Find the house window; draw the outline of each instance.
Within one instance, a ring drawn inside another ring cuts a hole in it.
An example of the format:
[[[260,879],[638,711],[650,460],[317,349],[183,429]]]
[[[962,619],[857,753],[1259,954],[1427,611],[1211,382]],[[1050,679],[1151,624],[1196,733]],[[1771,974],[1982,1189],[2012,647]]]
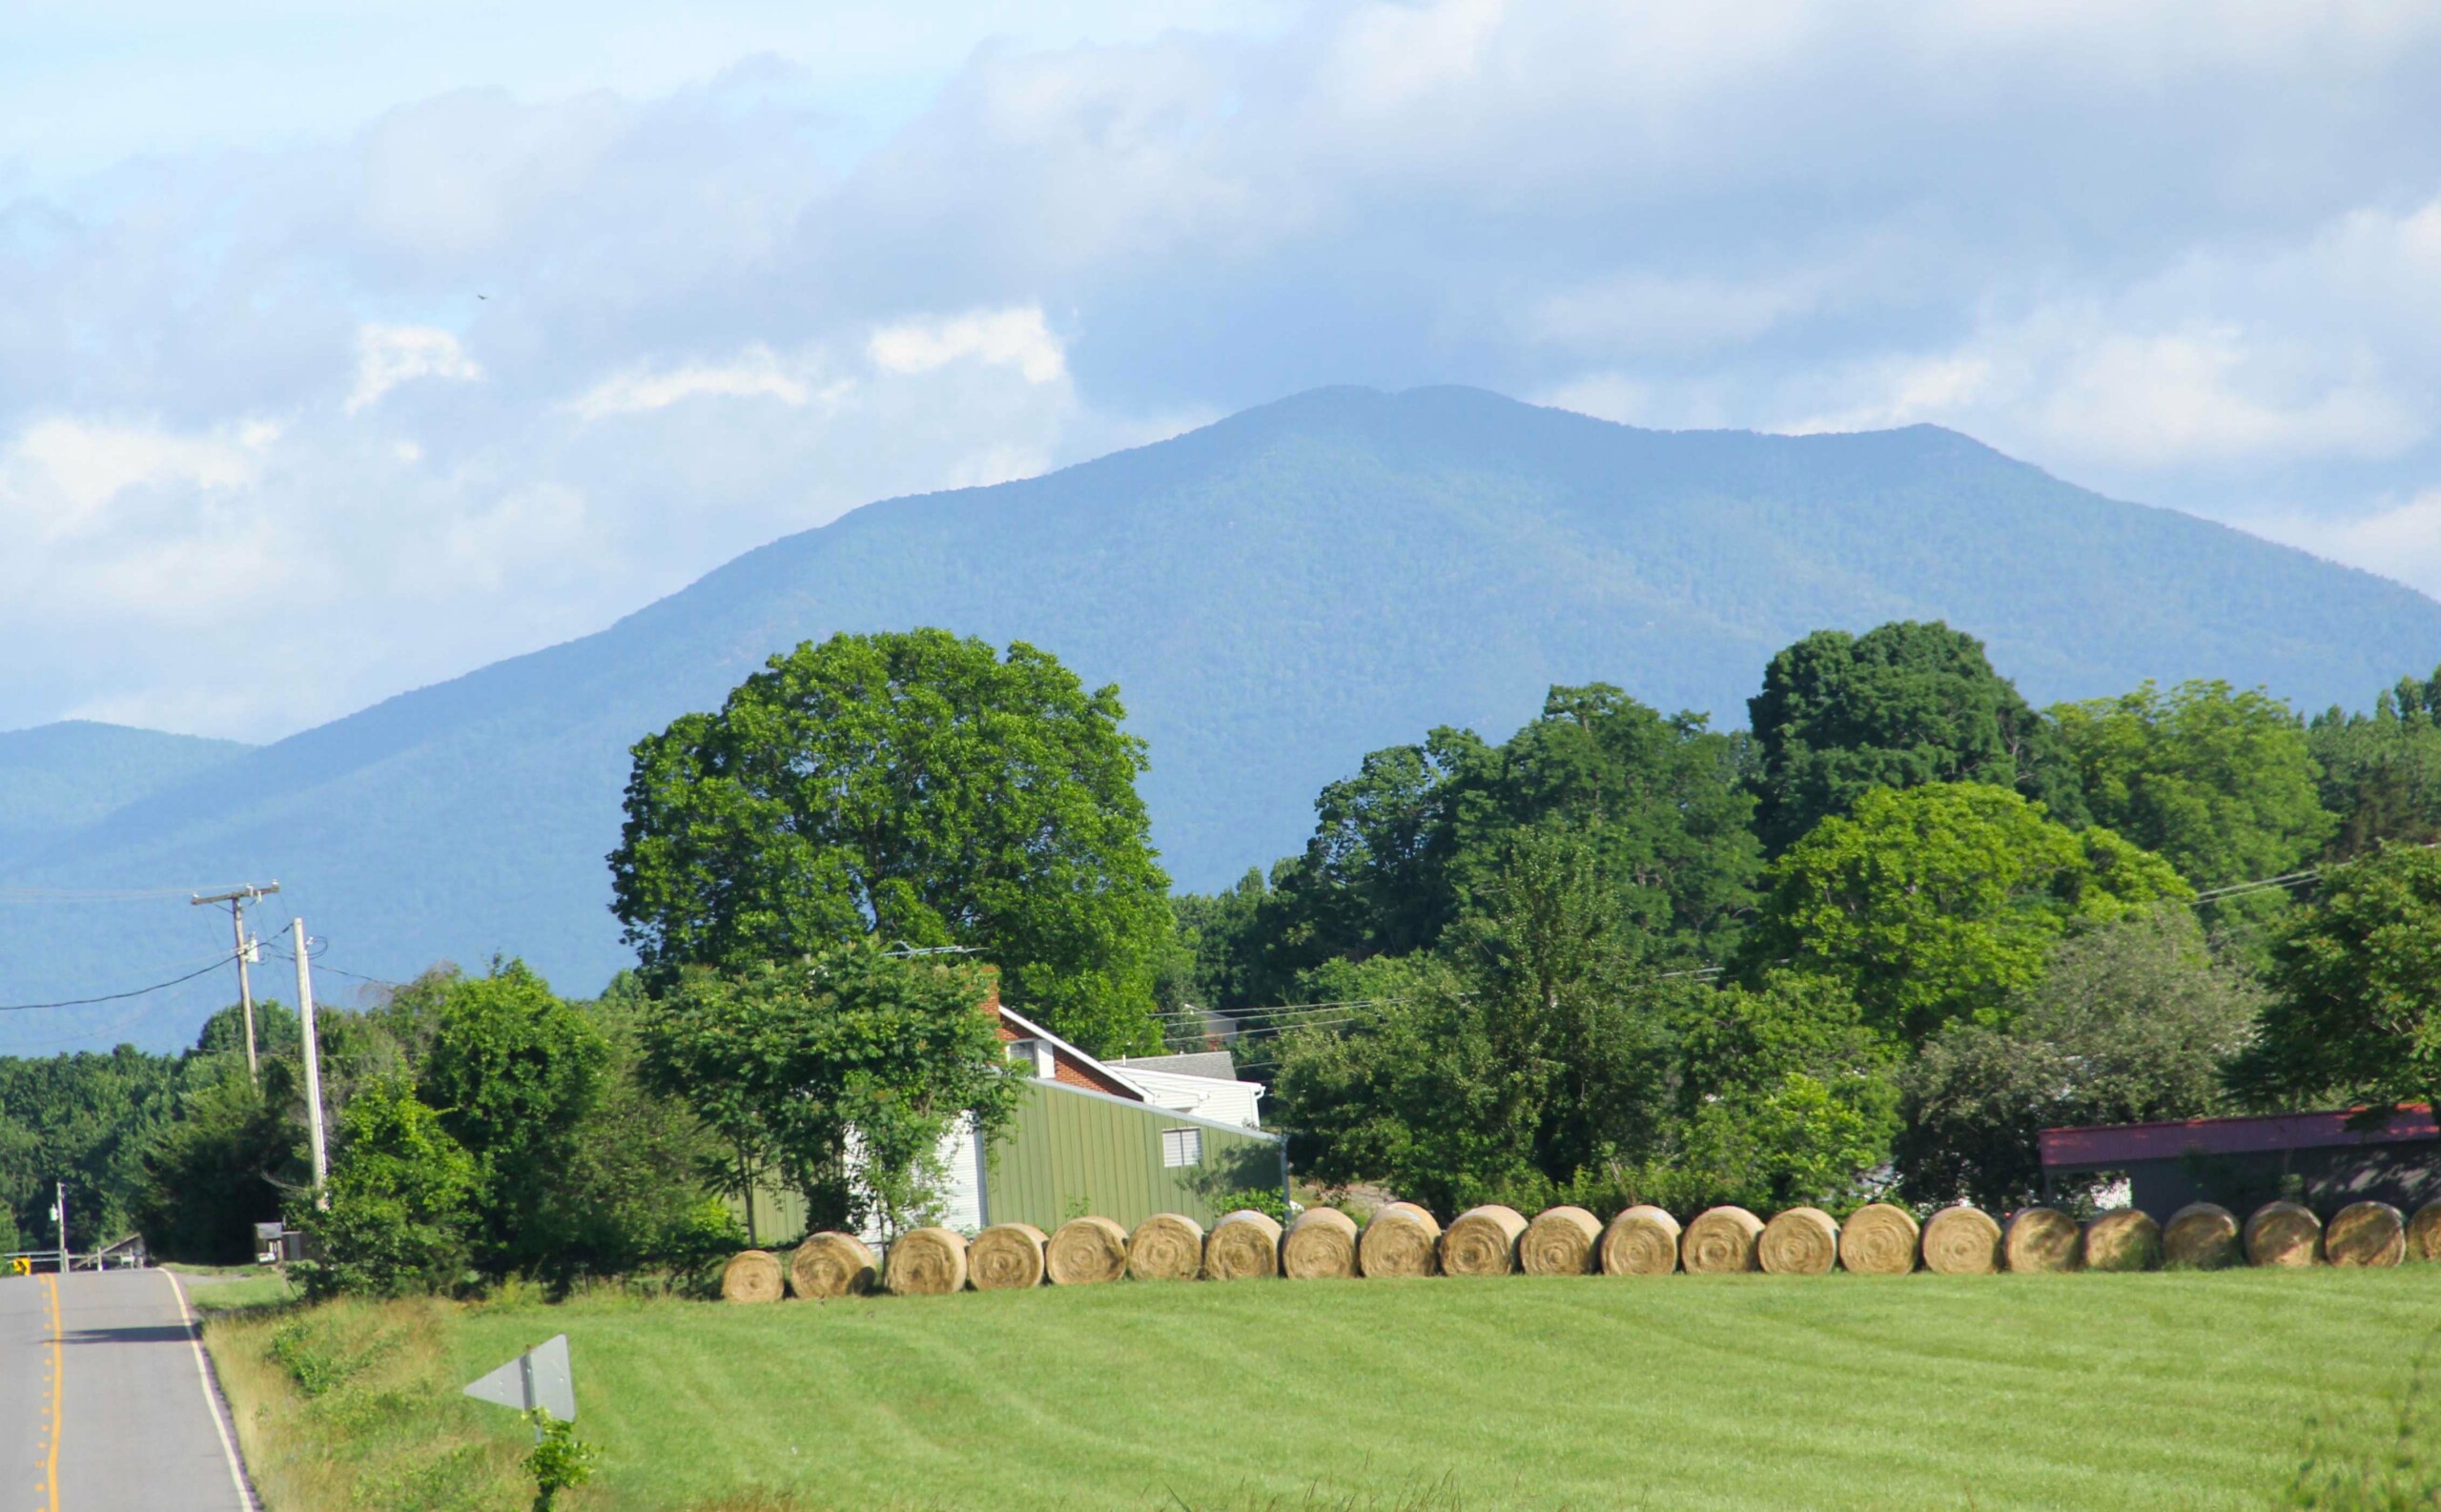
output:
[[[1005,1047],[1008,1060],[1036,1079],[1051,1079],[1055,1076],[1056,1059],[1050,1045],[1041,1039],[1027,1038],[1008,1042]]]
[[[1174,1128],[1161,1131],[1162,1157],[1164,1168],[1200,1167],[1201,1160],[1201,1130],[1193,1128]]]

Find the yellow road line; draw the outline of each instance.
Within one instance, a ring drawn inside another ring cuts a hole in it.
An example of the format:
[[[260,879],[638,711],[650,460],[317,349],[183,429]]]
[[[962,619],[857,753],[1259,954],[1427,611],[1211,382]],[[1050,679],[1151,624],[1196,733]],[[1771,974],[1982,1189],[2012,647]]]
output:
[[[61,1346],[63,1335],[59,1307],[57,1276],[47,1273],[42,1278],[45,1284],[51,1326],[51,1366],[48,1401],[49,1438],[46,1463],[47,1512],[59,1512],[58,1473],[59,1444],[64,1423],[64,1359]]]

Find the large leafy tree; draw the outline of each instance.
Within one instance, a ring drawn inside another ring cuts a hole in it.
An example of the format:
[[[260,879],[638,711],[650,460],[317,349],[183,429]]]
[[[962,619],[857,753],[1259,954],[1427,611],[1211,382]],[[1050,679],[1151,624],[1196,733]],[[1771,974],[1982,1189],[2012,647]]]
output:
[[[2039,980],[2051,947],[2074,925],[2104,922],[2160,899],[2185,899],[2193,893],[2166,863],[2101,828],[2072,832],[2011,789],[1977,784],[1941,784],[1900,790],[1874,787],[1857,797],[1849,815],[1826,818],[1771,867],[1766,900],[1744,954],[1750,973],[1779,964],[1832,979],[1853,995],[1875,1029],[1917,1044],[1953,1019],[2002,1022],[2010,993]]]
[[[1750,828],[1754,801],[1743,786],[1743,740],[1711,731],[1700,715],[1665,716],[1606,684],[1551,688],[1540,716],[1496,747],[1469,731],[1437,729],[1422,744],[1374,751],[1354,777],[1327,786],[1317,801],[1318,827],[1303,854],[1276,867],[1271,889],[1237,926],[1232,946],[1205,951],[1229,962],[1245,1003],[1281,1000],[1305,973],[1333,959],[1358,960],[1438,948],[1455,925],[1485,907],[1521,835],[1536,829],[1564,829],[1584,839],[1584,859],[1600,877],[1620,950],[1646,960],[1691,959],[1726,949],[1750,906],[1760,857]]]
[[[2251,1104],[2271,1107],[2360,1102],[2377,1104],[2441,1099],[2441,849],[2386,845],[2369,855],[2326,871],[2318,895],[2273,948],[2272,999],[2262,1013],[2255,1040],[2232,1070],[2231,1083]]]
[[[1330,973],[1335,982],[1360,983],[1365,1005],[1347,1025],[1292,1030],[1283,1036],[1277,1085],[1282,1118],[1297,1131],[1292,1153],[1300,1167],[1324,1182],[1384,1180],[1413,1199],[1450,1209],[1487,1199],[1530,1205],[1575,1181],[1642,1157],[1653,1145],[1666,1114],[1666,1081],[1672,988],[1632,971],[1620,937],[1620,907],[1583,837],[1550,828],[1513,836],[1501,868],[1487,883],[1479,908],[1453,930],[1449,952],[1378,958]]]
[[[2190,909],[2166,903],[2067,937],[2053,949],[2042,979],[2011,995],[2006,1028],[1968,1022],[1949,1023],[1926,1044],[1902,1074],[1904,1124],[1894,1154],[1903,1191],[1914,1200],[1941,1204],[1963,1197],[2000,1212],[2034,1201],[2042,1191],[2037,1134],[2047,1127],[2197,1117],[2227,1111],[2223,1068],[2248,1040],[2264,993],[2251,975],[2232,961],[2215,958]]]
[[[2339,823],[2320,803],[2317,768],[2305,728],[2287,705],[2257,690],[2236,691],[2224,682],[2185,682],[2164,695],[2151,684],[2116,699],[2061,705],[2052,710],[2065,748],[2076,765],[2091,819],[2168,860],[2191,885],[2204,889],[2288,872],[2319,849]]]
[[[923,947],[972,947],[1001,967],[1010,1000],[1085,1046],[1111,1052],[1158,1044],[1150,1005],[1170,923],[1166,878],[1157,864],[1135,780],[1146,765],[1143,743],[1124,733],[1117,688],[1089,691],[1054,657],[1020,642],[1002,656],[983,642],[927,628],[904,634],[841,635],[776,658],[729,695],[720,713],[687,715],[635,746],[621,845],[611,855],[615,910],[656,987],[692,964],[733,973],[873,933]]]
[[[639,1033],[646,1081],[665,1095],[696,1100],[741,1153],[739,1185],[754,1180],[756,1159],[768,1160],[806,1197],[810,1226],[842,1228],[870,1216],[895,1230],[929,1217],[935,1209],[941,1143],[961,1118],[973,1117],[985,1143],[1014,1112],[1018,1087],[1000,1048],[995,1018],[981,1010],[993,988],[986,970],[939,958],[909,958],[866,941],[727,974],[697,968],[648,1010]]]
[[[1943,783],[1974,783],[2007,788],[2043,803],[2053,818],[2074,826],[2086,822],[2072,766],[2065,760],[2051,727],[1991,665],[1979,640],[1938,622],[1886,623],[1859,637],[1836,630],[1817,631],[1776,654],[1766,668],[1763,690],[1748,703],[1756,753],[1757,833],[1772,855],[1786,850],[1824,817],[1846,812],[1865,791]]]

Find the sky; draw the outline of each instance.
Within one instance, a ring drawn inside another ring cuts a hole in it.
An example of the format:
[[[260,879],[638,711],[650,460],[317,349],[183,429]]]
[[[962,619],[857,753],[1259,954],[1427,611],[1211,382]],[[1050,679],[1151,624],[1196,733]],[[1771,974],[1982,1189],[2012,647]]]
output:
[[[506,656],[593,631],[750,547],[882,497],[1032,475],[1321,384],[1467,382],[1636,425],[1817,431],[1939,422],[2104,493],[2219,519],[2441,595],[2441,9],[2426,4],[1922,4],[1314,3],[665,3],[9,1],[0,117],[0,631],[18,650],[0,684],[0,729],[76,717],[266,741]]]

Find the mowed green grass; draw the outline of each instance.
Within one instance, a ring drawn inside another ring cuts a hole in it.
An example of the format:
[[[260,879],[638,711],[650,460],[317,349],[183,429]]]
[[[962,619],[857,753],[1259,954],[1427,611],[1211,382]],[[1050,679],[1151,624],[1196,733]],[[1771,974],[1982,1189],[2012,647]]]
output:
[[[760,1505],[1082,1509],[1438,1505],[1467,1508],[2222,1508],[2269,1505],[2311,1446],[2375,1455],[2389,1440],[2415,1360],[2441,1321],[2441,1267],[2398,1270],[1877,1278],[1672,1277],[1145,1285],[747,1307],[615,1298],[440,1311],[439,1364],[462,1380],[561,1331],[571,1337],[584,1437],[603,1446],[603,1475],[582,1504],[621,1510],[709,1505],[751,1488],[776,1494]]]

